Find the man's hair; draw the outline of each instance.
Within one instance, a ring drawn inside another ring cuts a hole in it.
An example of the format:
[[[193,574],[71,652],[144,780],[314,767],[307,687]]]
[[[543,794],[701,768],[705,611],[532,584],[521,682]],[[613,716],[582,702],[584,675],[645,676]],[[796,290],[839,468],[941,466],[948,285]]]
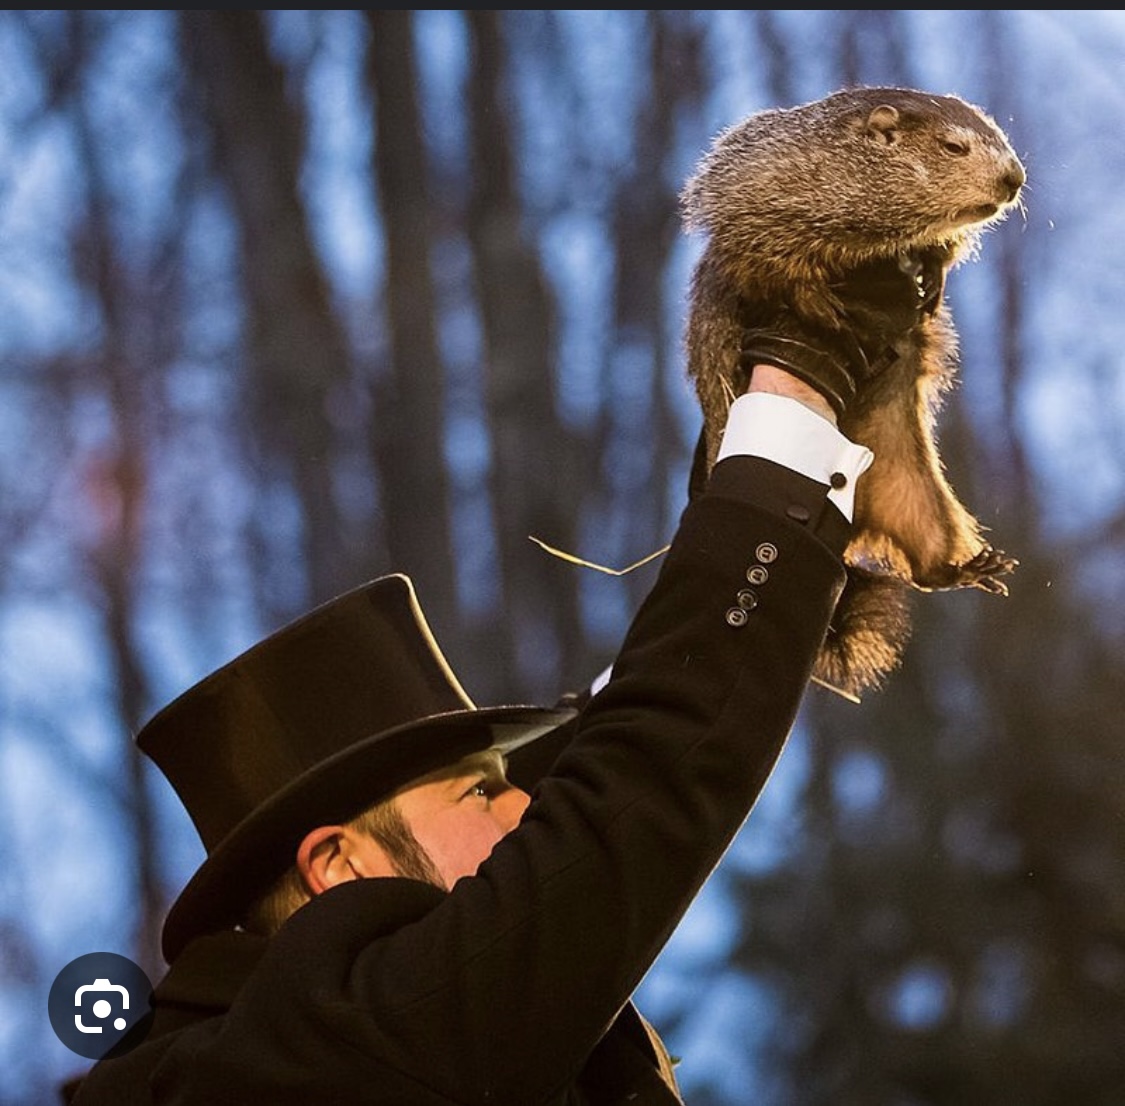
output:
[[[433,884],[444,889],[445,883],[433,862],[411,831],[402,814],[394,796],[376,802],[344,825],[371,838],[385,850],[396,875]],[[249,910],[244,925],[247,931],[272,936],[292,914],[312,898],[297,867],[293,864]]]

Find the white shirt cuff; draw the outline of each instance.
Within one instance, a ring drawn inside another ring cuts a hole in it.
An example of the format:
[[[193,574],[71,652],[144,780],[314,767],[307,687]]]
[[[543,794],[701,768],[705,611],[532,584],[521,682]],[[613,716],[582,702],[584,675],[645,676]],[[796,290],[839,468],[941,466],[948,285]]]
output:
[[[732,455],[750,455],[773,461],[828,486],[828,497],[851,522],[853,518],[856,481],[871,465],[875,455],[866,447],[853,443],[829,421],[795,399],[766,392],[753,392],[740,395],[732,405],[716,461]]]

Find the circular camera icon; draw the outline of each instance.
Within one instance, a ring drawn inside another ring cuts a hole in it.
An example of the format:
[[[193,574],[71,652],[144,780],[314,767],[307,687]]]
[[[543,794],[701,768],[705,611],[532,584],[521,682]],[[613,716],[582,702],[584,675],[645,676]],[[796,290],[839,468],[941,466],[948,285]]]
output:
[[[90,953],[77,958],[65,966],[56,977],[48,996],[48,1013],[54,1031],[65,1046],[79,1055],[95,1060],[124,1054],[141,1043],[149,1030],[153,1016],[151,983],[142,969],[126,957],[111,953]]]

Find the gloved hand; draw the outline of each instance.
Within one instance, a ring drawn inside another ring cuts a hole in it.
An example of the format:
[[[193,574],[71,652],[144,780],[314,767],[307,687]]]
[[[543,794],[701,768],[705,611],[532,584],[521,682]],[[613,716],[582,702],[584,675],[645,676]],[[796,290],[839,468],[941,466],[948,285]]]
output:
[[[872,371],[889,352],[886,348],[939,307],[943,293],[947,253],[936,248],[915,253],[901,253],[895,258],[872,262],[849,271],[843,279],[828,286],[844,309],[843,323],[858,343]]]
[[[829,287],[843,310],[839,330],[830,330],[804,321],[790,311],[748,304],[741,348],[741,366],[748,377],[755,363],[776,364],[822,393],[840,417],[854,398],[859,385],[874,376],[896,359],[894,343],[940,306],[947,254],[936,249],[865,264],[852,270]]]

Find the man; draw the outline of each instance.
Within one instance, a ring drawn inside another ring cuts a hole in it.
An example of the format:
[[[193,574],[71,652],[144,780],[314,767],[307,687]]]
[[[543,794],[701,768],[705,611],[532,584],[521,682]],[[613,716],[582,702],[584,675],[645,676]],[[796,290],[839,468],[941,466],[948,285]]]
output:
[[[76,1106],[362,1103],[563,1106],[680,1103],[668,1055],[629,999],[749,813],[784,744],[844,581],[842,561],[857,482],[872,455],[837,432],[836,412],[870,367],[861,343],[779,321],[774,331],[748,341],[748,391],[734,403],[719,459],[709,478],[695,472],[692,495],[653,589],[637,612],[606,684],[575,706],[476,708],[432,639],[408,578],[392,575],[348,593],[274,634],[165,707],[137,737],[185,801],[208,856],[171,909],[163,935],[170,970],[156,990],[156,1018],[146,1041],[127,1055],[98,1063],[76,1094]],[[889,287],[851,289],[887,339],[911,325],[916,291],[892,275]]]

